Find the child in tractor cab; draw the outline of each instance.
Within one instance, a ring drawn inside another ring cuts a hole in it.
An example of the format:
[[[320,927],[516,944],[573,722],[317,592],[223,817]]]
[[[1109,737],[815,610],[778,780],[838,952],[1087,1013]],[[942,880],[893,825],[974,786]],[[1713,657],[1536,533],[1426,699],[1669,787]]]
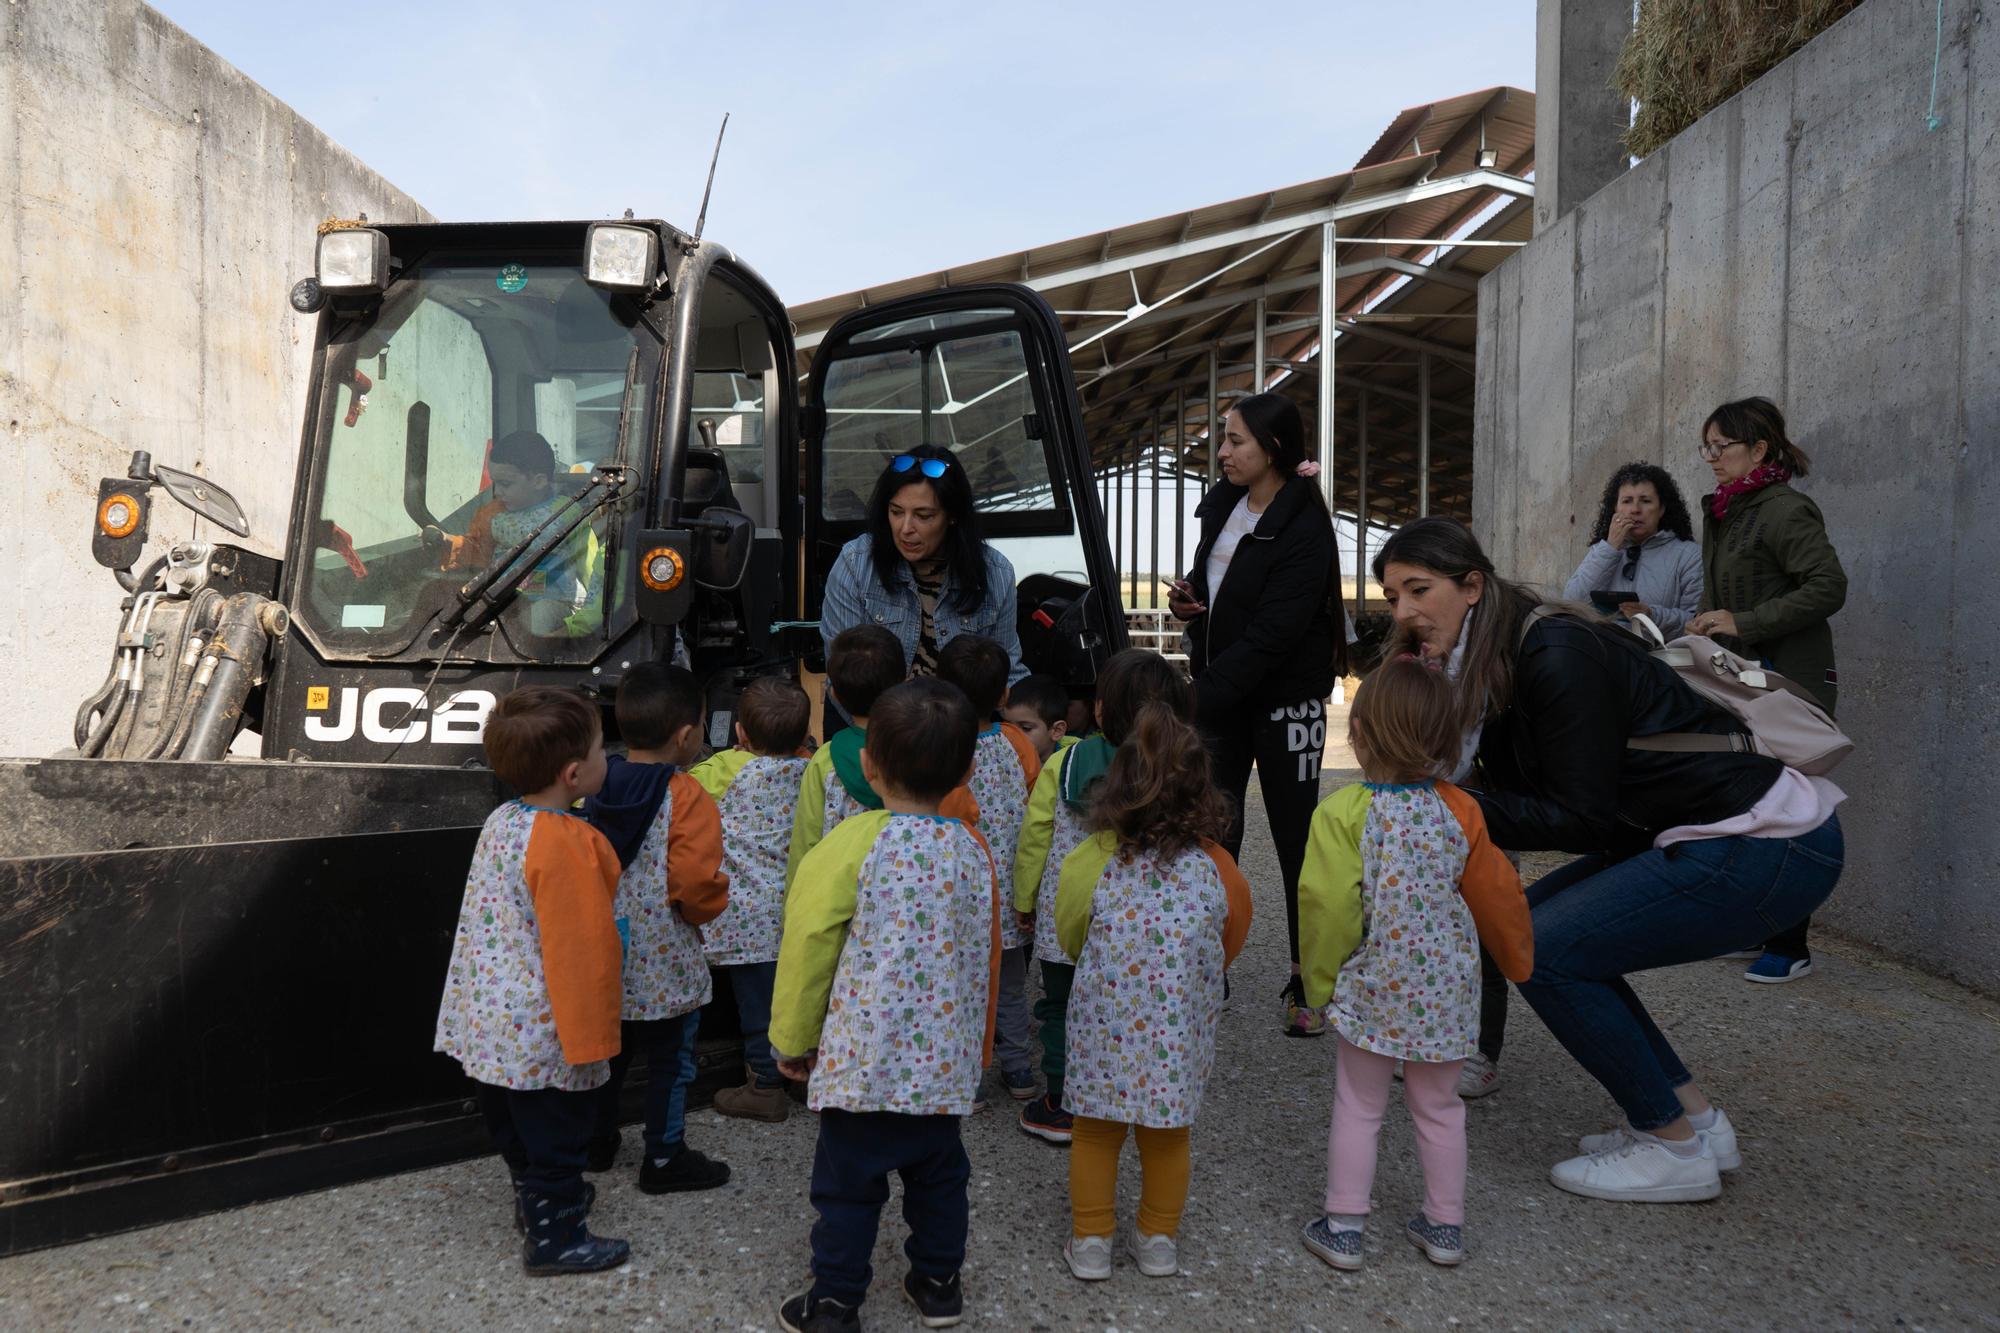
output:
[[[557,484],[555,451],[543,436],[530,429],[507,433],[490,448],[488,462],[492,499],[475,512],[466,534],[458,537],[430,524],[421,535],[426,547],[443,550],[439,568],[475,573],[488,567],[496,557],[511,551],[572,500]],[[600,543],[591,525],[586,523],[543,558],[520,585],[519,598],[526,610],[529,632],[546,637],[572,637],[593,632],[602,622],[602,576]],[[557,517],[558,530],[566,522]]]

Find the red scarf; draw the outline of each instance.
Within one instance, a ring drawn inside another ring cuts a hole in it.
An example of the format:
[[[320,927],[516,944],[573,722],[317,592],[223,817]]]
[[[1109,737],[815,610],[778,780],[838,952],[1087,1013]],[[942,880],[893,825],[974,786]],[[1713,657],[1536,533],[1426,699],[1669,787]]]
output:
[[[1757,491],[1776,483],[1789,481],[1792,475],[1789,469],[1778,463],[1763,463],[1743,476],[1731,481],[1720,484],[1709,498],[1709,507],[1714,518],[1719,521],[1725,519],[1730,501],[1736,496]]]

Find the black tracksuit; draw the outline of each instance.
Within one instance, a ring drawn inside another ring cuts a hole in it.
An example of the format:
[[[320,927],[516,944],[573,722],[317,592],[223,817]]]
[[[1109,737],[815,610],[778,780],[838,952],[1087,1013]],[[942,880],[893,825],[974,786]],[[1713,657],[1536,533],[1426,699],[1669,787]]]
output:
[[[1202,533],[1188,577],[1198,601],[1212,608],[1188,623],[1199,723],[1208,745],[1218,785],[1235,799],[1236,817],[1226,844],[1233,857],[1240,854],[1244,825],[1243,807],[1251,766],[1255,762],[1284,880],[1291,960],[1299,960],[1297,886],[1313,811],[1317,803],[1325,730],[1324,702],[1345,665],[1344,617],[1341,613],[1339,562],[1333,525],[1312,480],[1289,479],[1236,548],[1219,589],[1207,587],[1207,561],[1217,537],[1246,489],[1226,482],[1215,483],[1196,510]]]

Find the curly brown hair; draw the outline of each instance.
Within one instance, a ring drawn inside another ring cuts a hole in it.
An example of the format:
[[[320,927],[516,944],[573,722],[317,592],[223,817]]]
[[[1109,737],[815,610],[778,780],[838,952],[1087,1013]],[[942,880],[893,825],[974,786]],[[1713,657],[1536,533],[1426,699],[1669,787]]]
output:
[[[1205,839],[1218,840],[1227,834],[1232,814],[1231,802],[1213,783],[1207,751],[1197,730],[1166,701],[1154,699],[1141,703],[1127,738],[1118,748],[1093,801],[1090,822],[1093,830],[1113,832],[1121,852],[1144,851],[1170,858]]]

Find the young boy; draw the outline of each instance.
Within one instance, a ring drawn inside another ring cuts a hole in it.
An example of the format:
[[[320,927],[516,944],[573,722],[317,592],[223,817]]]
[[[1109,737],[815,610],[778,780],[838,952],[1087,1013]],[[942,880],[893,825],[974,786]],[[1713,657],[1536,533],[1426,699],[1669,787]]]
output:
[[[902,1285],[928,1328],[957,1324],[963,1307],[959,1276],[967,1237],[969,1163],[960,1138],[960,1117],[970,1113],[992,1032],[999,898],[991,857],[979,834],[938,810],[972,766],[978,722],[962,693],[942,682],[918,678],[873,699],[862,764],[885,809],[852,816],[807,855],[789,893],[769,1036],[780,1070],[792,1078],[810,1077],[810,1106],[821,1114],[810,1195],[820,1218],[811,1232],[813,1285],[781,1306],[780,1322],[791,1331],[854,1329],[872,1276],[870,1261],[891,1172],[901,1175],[911,1268]]]
[[[791,1102],[771,1055],[768,1032],[785,897],[785,866],[805,760],[799,753],[810,724],[810,700],[795,680],[768,675],[752,681],[740,694],[735,749],[718,752],[689,771],[720,807],[725,867],[730,881],[730,906],[702,929],[705,956],[728,979],[740,1021],[748,1079],[742,1087],[719,1090],[713,1105],[722,1115],[779,1123],[788,1117]]]
[[[686,669],[648,661],[628,669],[617,691],[615,711],[628,756],[611,760],[601,793],[586,803],[584,814],[608,839],[622,868],[615,908],[628,934],[622,985],[623,1053],[610,1063],[609,1078],[600,1089],[588,1168],[599,1172],[612,1167],[619,1147],[619,1095],[632,1052],[643,1052],[647,1062],[643,1159],[638,1184],[648,1194],[710,1189],[728,1182],[729,1167],[684,1144],[686,1094],[694,1079],[699,1009],[713,994],[698,927],[718,916],[727,904],[729,879],[722,869],[722,827],[716,804],[692,775],[676,770],[700,753],[703,698],[697,679]]]
[[[1001,884],[1012,887],[1016,845],[1029,800],[1042,764],[1030,739],[1011,722],[995,721],[980,731],[969,787],[979,809],[979,830],[988,842]],[[1016,1101],[1027,1101],[1037,1094],[1029,1051],[1029,1019],[1025,990],[1027,946],[1011,904],[1001,915],[1001,955],[995,1043],[1002,1084]],[[974,635],[959,635],[948,642],[937,656],[937,678],[962,690],[979,719],[995,718],[1012,697],[1006,683],[1010,666],[1006,650],[993,640]]]
[[[444,548],[440,569],[478,572],[521,543],[570,498],[555,488],[556,455],[545,438],[533,430],[519,430],[502,437],[489,450],[488,469],[493,499],[475,513],[465,536],[450,535],[431,525],[422,534],[425,545]],[[519,599],[526,605],[531,632],[546,636],[585,634],[600,624],[602,576],[596,534],[587,523],[548,554],[520,585]]]
[[[871,624],[843,630],[828,647],[827,682],[840,709],[852,720],[850,725],[834,735],[815,753],[803,772],[784,875],[788,888],[804,855],[847,817],[883,806],[866,779],[859,759],[872,705],[885,691],[904,680],[907,672],[901,644],[889,630]]]
[[[1076,743],[1068,733],[1069,696],[1063,685],[1053,675],[1035,674],[1023,679],[1007,690],[1002,717],[1020,730],[1034,747],[1040,763],[1046,764],[1052,754],[1063,745]]]
[[[514,1184],[516,1225],[524,1232],[523,1265],[530,1276],[593,1272],[624,1264],[630,1255],[627,1241],[591,1236],[585,1224],[593,1193],[581,1174],[594,1122],[596,1092],[620,1048],[620,939],[612,905],[619,875],[617,857],[602,835],[567,811],[575,801],[600,789],[607,769],[596,711],[572,691],[530,686],[500,699],[487,720],[482,746],[492,770],[522,796],[489,815],[474,852],[436,1027],[435,1049],[457,1060],[477,1086],[477,1102]]]

